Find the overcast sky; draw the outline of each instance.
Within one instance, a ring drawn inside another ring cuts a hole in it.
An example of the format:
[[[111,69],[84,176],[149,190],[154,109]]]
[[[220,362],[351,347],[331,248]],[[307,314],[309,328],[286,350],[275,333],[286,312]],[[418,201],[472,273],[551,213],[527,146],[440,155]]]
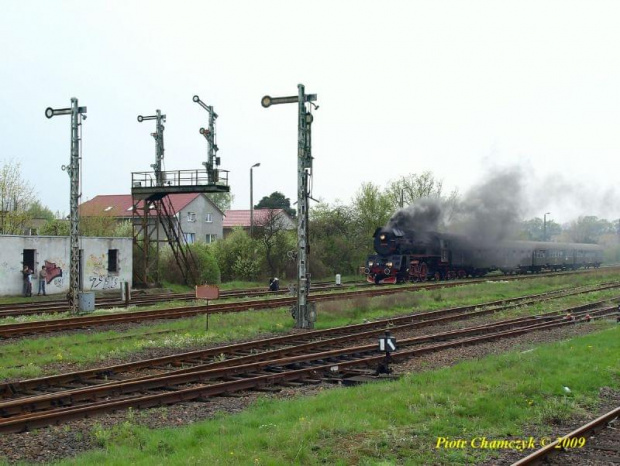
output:
[[[620,3],[616,1],[311,1],[49,1],[3,1],[0,22],[0,159],[21,161],[23,174],[46,206],[66,213],[69,209],[69,177],[60,167],[69,163],[70,117],[44,118],[45,107],[69,107],[72,96],[89,109],[83,129],[83,200],[102,194],[130,193],[131,171],[146,171],[154,161],[153,121],[137,123],[137,115],[154,115],[156,108],[167,114],[164,169],[197,169],[206,158],[207,145],[197,129],[208,124],[208,113],[191,100],[195,93],[218,113],[217,138],[223,169],[229,170],[234,209],[249,209],[249,168],[260,161],[254,172],[254,202],[276,190],[296,201],[296,105],[261,107],[260,97],[296,95],[299,82],[318,97],[313,129],[314,179],[312,197],[330,202],[348,203],[364,180],[382,186],[403,175],[431,171],[448,192],[456,188],[462,193],[485,180],[490,168],[520,168],[533,202],[524,214],[529,218],[549,212],[552,220],[567,221],[579,215],[594,215],[611,220],[620,218],[618,159],[620,144]]]

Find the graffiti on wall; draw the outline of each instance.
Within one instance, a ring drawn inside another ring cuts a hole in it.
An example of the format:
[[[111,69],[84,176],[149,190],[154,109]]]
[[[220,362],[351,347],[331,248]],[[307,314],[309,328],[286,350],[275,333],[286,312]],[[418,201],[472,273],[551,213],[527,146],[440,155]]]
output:
[[[87,273],[89,274],[101,276],[107,275],[106,256],[104,253],[99,256],[92,254],[90,254],[87,260],[86,267]]]
[[[89,277],[91,285],[91,290],[95,289],[99,290],[103,290],[119,288],[119,277],[115,276],[111,276],[105,275],[107,276],[93,276]]]
[[[51,261],[45,260],[44,265],[46,273],[46,282],[48,285],[55,279],[63,276],[62,269],[61,267],[58,267],[56,263]]]
[[[91,253],[87,260],[86,267],[91,290],[106,290],[120,287],[119,277],[115,275],[109,275],[107,267],[107,256],[105,253],[98,256]]]

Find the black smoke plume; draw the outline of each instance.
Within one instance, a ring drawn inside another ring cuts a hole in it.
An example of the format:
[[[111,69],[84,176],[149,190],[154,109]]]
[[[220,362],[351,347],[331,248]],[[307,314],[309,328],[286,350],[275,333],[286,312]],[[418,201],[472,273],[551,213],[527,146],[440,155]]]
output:
[[[438,231],[466,236],[472,244],[487,245],[516,237],[525,206],[523,172],[517,167],[492,171],[485,179],[485,182],[472,188],[460,199],[449,201],[433,198],[421,198],[412,205],[398,211],[389,221],[387,226],[414,231],[419,234]]]

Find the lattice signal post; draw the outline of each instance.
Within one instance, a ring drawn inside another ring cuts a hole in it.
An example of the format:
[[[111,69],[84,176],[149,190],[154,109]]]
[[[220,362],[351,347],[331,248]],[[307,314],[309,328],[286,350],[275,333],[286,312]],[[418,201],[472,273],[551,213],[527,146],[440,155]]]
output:
[[[307,298],[310,286],[310,275],[308,271],[308,256],[309,252],[308,233],[308,202],[310,197],[309,186],[309,180],[312,175],[311,128],[313,117],[310,111],[313,105],[318,108],[313,102],[317,99],[317,94],[306,94],[304,84],[298,84],[298,96],[278,97],[264,96],[260,102],[265,109],[273,105],[289,103],[298,103],[298,190],[298,225],[297,258],[297,302],[293,309],[294,316],[297,328],[312,329],[316,320],[316,312],[314,303],[308,303]]]
[[[199,131],[205,138],[208,143],[208,155],[207,162],[202,162],[207,171],[209,185],[210,184],[215,184],[219,178],[219,172],[217,168],[220,164],[220,157],[216,156],[218,149],[216,142],[215,125],[215,121],[218,117],[217,113],[214,112],[213,106],[209,106],[199,99],[199,95],[193,96],[193,101],[197,103],[209,113],[209,121],[208,128],[201,127]]]
[[[166,115],[162,115],[160,110],[156,109],[156,115],[146,116],[139,115],[137,118],[138,123],[147,120],[156,120],[156,132],[151,134],[155,140],[155,163],[150,166],[154,169],[156,183],[157,186],[162,186],[164,183],[162,172],[162,163],[164,156],[164,142],[163,133],[165,128],[162,123],[166,121]]]
[[[68,298],[72,314],[78,314],[78,296],[80,284],[79,245],[79,212],[78,208],[80,193],[80,170],[81,148],[81,131],[82,119],[86,119],[87,107],[78,107],[78,98],[71,98],[71,108],[54,109],[49,106],[45,111],[45,116],[49,119],[58,115],[71,115],[71,138],[70,161],[69,166],[62,165],[62,169],[68,172],[70,179],[70,284]]]

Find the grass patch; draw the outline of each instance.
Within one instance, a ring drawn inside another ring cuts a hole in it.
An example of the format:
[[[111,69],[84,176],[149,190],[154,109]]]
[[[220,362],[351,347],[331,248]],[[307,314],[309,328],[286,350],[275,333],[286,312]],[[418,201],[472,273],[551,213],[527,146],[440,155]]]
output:
[[[223,416],[182,428],[150,430],[128,421],[110,430],[98,428],[93,434],[103,449],[69,460],[65,464],[329,464],[458,464],[479,462],[492,457],[494,451],[469,448],[437,449],[438,437],[470,440],[482,436],[492,439],[526,438],[533,434],[523,426],[539,425],[543,433],[551,433],[547,423],[564,423],[569,416],[583,413],[597,405],[599,386],[620,387],[620,325],[598,323],[605,328],[598,333],[537,347],[532,351],[510,353],[461,363],[452,367],[409,375],[398,381],[325,391],[316,396],[280,402],[263,398],[247,411],[233,416]],[[563,386],[571,387],[569,396],[564,391]]]
[[[77,332],[66,335],[50,335],[34,338],[21,339],[13,343],[6,343],[0,347],[0,379],[15,378],[30,378],[57,372],[55,363],[82,365],[100,362],[112,358],[121,358],[130,354],[151,348],[176,348],[180,351],[185,348],[207,345],[254,337],[267,333],[278,333],[290,329],[294,323],[288,314],[282,311],[266,310],[227,314],[214,314],[209,317],[209,328],[207,332],[205,316],[201,316],[157,323],[140,325],[123,332],[111,331],[89,333]]]

